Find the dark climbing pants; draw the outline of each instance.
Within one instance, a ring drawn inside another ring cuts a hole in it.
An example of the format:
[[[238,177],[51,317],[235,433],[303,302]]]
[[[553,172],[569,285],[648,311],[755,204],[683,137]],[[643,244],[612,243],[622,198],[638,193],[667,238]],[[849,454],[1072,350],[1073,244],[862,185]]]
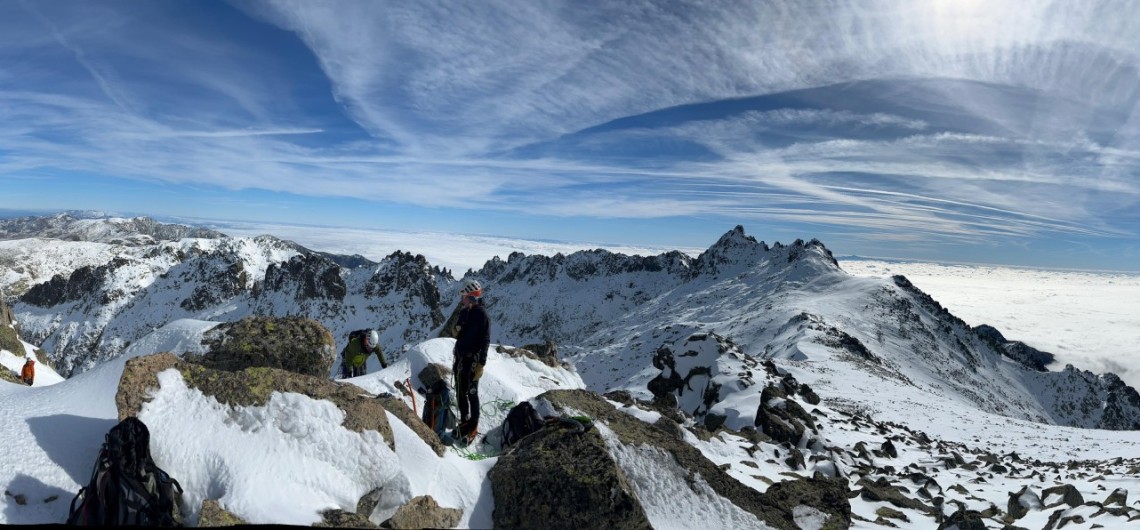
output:
[[[457,402],[462,426],[464,421],[469,419],[468,425],[473,429],[477,426],[480,415],[480,406],[478,394],[478,380],[473,380],[475,364],[473,357],[460,357],[455,365]]]

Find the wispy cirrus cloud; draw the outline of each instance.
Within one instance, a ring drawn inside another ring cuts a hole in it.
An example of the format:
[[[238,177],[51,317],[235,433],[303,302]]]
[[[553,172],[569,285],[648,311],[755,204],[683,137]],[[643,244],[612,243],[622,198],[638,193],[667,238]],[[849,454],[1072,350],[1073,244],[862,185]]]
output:
[[[312,2],[282,0],[211,5],[200,14],[180,5],[146,4],[127,11],[114,4],[85,4],[72,10],[37,2],[0,6],[0,59],[0,172],[7,175],[47,170],[232,190],[259,189],[304,196],[347,197],[432,208],[591,218],[634,219],[687,216],[819,227],[881,240],[914,239],[900,231],[967,244],[1053,235],[1135,237],[1129,214],[1140,207],[1140,19],[1126,16],[1128,2],[861,1],[817,3],[592,2],[588,7],[504,0],[465,5],[443,2]]]

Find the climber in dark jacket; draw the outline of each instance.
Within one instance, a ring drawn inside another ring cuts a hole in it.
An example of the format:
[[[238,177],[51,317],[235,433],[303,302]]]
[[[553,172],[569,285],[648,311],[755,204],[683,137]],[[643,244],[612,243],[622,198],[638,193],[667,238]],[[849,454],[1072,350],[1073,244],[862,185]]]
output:
[[[456,391],[460,416],[457,437],[471,443],[478,431],[478,424],[480,413],[480,405],[478,395],[478,383],[487,360],[487,355],[490,342],[490,322],[482,297],[482,286],[476,280],[469,280],[461,290],[461,303],[463,307],[457,318],[456,325],[457,333],[455,346],[453,368],[456,378]]]

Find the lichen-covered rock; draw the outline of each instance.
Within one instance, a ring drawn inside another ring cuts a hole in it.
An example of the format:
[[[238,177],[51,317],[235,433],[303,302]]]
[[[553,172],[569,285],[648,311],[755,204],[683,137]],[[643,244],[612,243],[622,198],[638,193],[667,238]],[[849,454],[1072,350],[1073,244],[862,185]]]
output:
[[[188,386],[216,399],[224,405],[247,407],[266,405],[274,392],[292,392],[331,402],[345,412],[344,427],[354,432],[377,431],[394,451],[394,440],[383,403],[355,385],[309,376],[274,368],[256,367],[235,372],[213,369],[179,359],[171,353],[160,353],[131,359],[126,362],[115,398],[120,420],[138,415],[144,403],[150,399],[151,389],[159,388],[157,373],[170,369],[178,370]]]
[[[249,524],[243,519],[222,508],[218,501],[214,499],[205,499],[202,504],[198,517],[198,527],[216,527],[245,525]]]
[[[209,346],[209,351],[202,355],[186,355],[186,359],[211,369],[237,371],[252,367],[270,367],[323,378],[330,374],[332,365],[336,360],[335,342],[331,333],[319,323],[311,319],[295,317],[258,317],[246,318],[234,323],[221,324],[205,334],[203,344]]]
[[[558,429],[542,429],[519,442],[514,448],[501,456],[489,474],[494,498],[503,500],[497,503],[492,516],[496,528],[574,529],[596,528],[641,529],[650,527],[648,519],[626,476],[610,456],[604,442],[595,430],[579,433]]]
[[[454,528],[462,517],[463,513],[461,509],[440,507],[432,496],[419,496],[412,499],[398,509],[383,526],[394,529],[449,528]]]
[[[2,298],[0,298],[0,327],[11,327],[15,318],[10,308],[6,304]]]
[[[314,524],[313,527],[350,528],[378,528],[378,526],[371,522],[366,514],[348,512],[337,509],[322,512],[322,521]]]
[[[25,355],[24,347],[19,339],[17,331],[10,325],[0,324],[0,349],[8,351],[17,356],[21,356]]]

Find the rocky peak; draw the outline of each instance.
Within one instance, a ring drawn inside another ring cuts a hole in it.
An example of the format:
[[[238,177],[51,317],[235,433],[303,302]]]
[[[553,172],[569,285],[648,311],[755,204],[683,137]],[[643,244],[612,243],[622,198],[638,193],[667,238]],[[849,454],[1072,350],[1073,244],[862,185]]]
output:
[[[347,293],[347,287],[341,274],[342,268],[326,257],[312,253],[294,255],[288,262],[271,264],[266,270],[264,284],[261,290],[262,296],[271,292],[291,292],[298,302],[313,300],[343,301]]]
[[[436,267],[431,266],[423,255],[408,252],[396,251],[383,260],[373,275],[364,285],[364,294],[369,297],[378,297],[395,296],[409,300],[418,299],[425,303],[433,316],[433,325],[438,325],[442,320],[442,309],[441,296],[436,281],[437,277],[443,276],[442,271]]]
[[[723,273],[733,274],[759,265],[767,261],[770,267],[786,266],[792,270],[800,270],[800,275],[841,270],[831,251],[816,238],[806,243],[800,238],[788,246],[777,242],[770,247],[765,243],[745,234],[743,226],[737,225],[697,258],[693,268],[695,274],[717,275]]]
[[[711,246],[699,255],[694,265],[694,271],[698,273],[710,273],[714,275],[723,269],[732,265],[739,265],[750,266],[761,262],[770,248],[763,242],[759,242],[754,238],[745,234],[743,226],[737,225],[736,227],[723,235]]]
[[[988,325],[983,324],[973,328],[979,337],[993,346],[997,351],[1031,369],[1041,372],[1047,371],[1047,366],[1056,360],[1053,354],[1035,349],[1019,341],[1009,341],[996,329]]]

